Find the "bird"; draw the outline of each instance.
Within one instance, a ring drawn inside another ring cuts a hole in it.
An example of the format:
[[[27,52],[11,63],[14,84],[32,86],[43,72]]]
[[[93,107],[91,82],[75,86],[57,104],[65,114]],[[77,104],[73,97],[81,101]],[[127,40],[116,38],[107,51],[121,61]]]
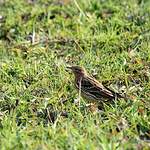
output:
[[[89,75],[87,71],[83,67],[79,66],[68,66],[67,69],[70,69],[73,73],[75,77],[75,86],[79,92],[80,92],[82,97],[86,99],[88,101],[92,103],[99,103],[103,102],[112,101],[119,98],[124,98],[124,96],[120,95],[120,94],[113,91],[103,85],[97,80],[93,77]]]

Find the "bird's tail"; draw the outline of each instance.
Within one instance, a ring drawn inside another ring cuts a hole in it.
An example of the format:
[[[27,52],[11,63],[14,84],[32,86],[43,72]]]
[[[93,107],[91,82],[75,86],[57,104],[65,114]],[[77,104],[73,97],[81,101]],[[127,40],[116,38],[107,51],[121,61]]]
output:
[[[118,94],[120,93],[115,93],[115,97],[118,98],[122,98],[126,100],[130,98],[125,94],[125,95]]]

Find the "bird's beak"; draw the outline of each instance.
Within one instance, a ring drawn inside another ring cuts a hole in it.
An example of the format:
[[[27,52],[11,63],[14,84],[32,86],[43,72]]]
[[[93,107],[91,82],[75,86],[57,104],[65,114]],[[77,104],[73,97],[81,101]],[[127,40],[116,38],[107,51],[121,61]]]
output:
[[[72,70],[72,67],[71,66],[67,66],[66,69],[66,71],[68,71]]]
[[[65,67],[68,69],[66,70],[70,69],[68,70],[72,70],[72,67],[70,66]]]

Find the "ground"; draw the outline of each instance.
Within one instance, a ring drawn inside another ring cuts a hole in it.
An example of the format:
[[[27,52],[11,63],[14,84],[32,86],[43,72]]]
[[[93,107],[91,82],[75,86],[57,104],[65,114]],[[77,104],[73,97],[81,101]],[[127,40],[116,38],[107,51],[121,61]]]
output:
[[[57,0],[53,1],[49,0],[1,0],[0,3],[0,103],[0,149],[19,149],[37,149],[50,150],[63,149],[96,150],[101,149],[105,150],[136,149],[149,149],[150,145],[150,0],[127,0],[123,1],[119,0]],[[76,102],[78,94],[74,87],[72,74],[66,70],[66,65],[79,65],[85,67],[91,75],[113,90],[120,93],[128,95],[128,100],[122,99],[114,102],[114,104],[106,104],[101,112],[93,113],[85,107],[86,103],[82,98],[80,108]]]

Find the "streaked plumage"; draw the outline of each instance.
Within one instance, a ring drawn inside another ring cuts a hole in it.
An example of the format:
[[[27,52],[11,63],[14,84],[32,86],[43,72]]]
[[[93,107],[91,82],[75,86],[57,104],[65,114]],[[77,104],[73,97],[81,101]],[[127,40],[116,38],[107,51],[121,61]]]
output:
[[[92,77],[90,77],[84,68],[77,66],[73,66],[69,67],[66,67],[72,70],[75,76],[75,85],[78,90],[81,90],[81,95],[92,102],[98,102],[107,101],[119,98],[123,98],[124,97],[119,94],[111,90],[104,86],[98,81]]]

